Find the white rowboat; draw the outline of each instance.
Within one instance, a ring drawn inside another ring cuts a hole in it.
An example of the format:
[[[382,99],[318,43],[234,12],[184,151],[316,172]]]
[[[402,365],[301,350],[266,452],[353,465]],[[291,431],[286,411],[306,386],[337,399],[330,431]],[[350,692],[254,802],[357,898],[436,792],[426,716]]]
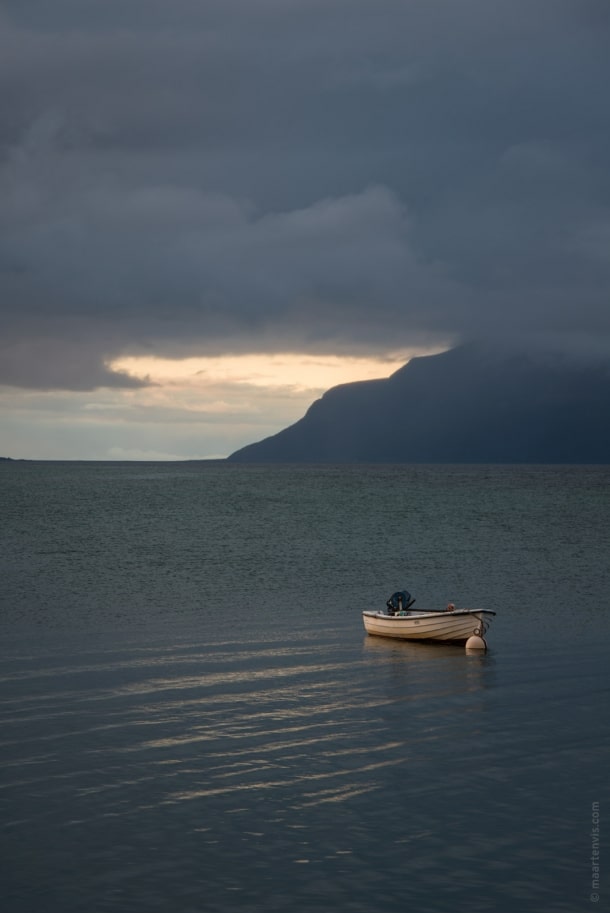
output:
[[[433,640],[444,642],[465,643],[472,636],[483,638],[495,613],[491,610],[473,609],[450,609],[442,611],[418,611],[406,610],[394,615],[376,611],[363,611],[364,628],[368,634],[410,640],[428,641]]]

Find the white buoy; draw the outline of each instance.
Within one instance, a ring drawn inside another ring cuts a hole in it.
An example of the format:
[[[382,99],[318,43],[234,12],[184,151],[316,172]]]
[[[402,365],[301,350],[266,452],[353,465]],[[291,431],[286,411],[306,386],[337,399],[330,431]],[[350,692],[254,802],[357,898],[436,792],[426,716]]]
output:
[[[487,650],[487,645],[485,639],[481,636],[477,634],[473,634],[467,639],[465,646],[466,650]]]

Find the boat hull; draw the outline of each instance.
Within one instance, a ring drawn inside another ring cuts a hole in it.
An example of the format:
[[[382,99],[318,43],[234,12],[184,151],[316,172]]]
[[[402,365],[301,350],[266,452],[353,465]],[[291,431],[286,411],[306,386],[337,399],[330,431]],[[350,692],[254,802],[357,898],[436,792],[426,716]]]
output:
[[[458,609],[452,612],[409,613],[402,615],[391,616],[380,612],[367,611],[363,612],[363,621],[366,632],[372,635],[416,641],[437,641],[453,643],[465,643],[474,633],[483,635],[495,613],[489,610]]]

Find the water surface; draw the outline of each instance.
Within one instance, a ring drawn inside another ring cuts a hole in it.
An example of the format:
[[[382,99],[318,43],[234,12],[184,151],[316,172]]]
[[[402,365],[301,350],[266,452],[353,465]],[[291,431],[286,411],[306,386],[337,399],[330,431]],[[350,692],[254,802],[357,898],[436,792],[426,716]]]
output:
[[[2,657],[0,684],[3,895],[10,913],[98,911],[363,911],[575,911],[591,909],[591,809],[607,797],[608,506],[610,471],[604,468],[482,467],[246,467],[217,464],[23,464],[0,466],[3,515],[1,563]],[[474,605],[497,610],[487,654],[468,655],[461,647],[400,643],[365,636],[360,615],[406,585],[422,605]]]

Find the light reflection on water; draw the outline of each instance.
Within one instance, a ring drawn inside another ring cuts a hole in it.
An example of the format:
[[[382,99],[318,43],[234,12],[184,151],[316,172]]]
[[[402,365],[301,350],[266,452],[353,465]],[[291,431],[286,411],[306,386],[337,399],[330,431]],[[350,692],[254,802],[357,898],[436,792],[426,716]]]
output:
[[[468,897],[469,910],[512,910],[517,901],[572,913],[576,864],[572,864],[574,803],[587,805],[587,795],[571,796],[557,755],[578,752],[579,736],[547,742],[548,728],[558,724],[566,708],[548,698],[540,702],[544,725],[521,706],[519,695],[532,673],[526,669],[507,682],[494,652],[470,655],[453,646],[416,644],[312,632],[309,637],[265,643],[168,643],[92,651],[88,649],[42,658],[18,654],[5,666],[0,714],[2,725],[2,796],[7,807],[3,827],[14,861],[7,883],[12,912],[31,911],[43,902],[45,911],[109,910],[218,911],[333,908],[350,911],[421,909],[449,911]],[[540,866],[553,869],[556,887],[542,889],[534,871]],[[559,873],[556,853],[569,858]],[[443,848],[443,870],[434,863]]]

